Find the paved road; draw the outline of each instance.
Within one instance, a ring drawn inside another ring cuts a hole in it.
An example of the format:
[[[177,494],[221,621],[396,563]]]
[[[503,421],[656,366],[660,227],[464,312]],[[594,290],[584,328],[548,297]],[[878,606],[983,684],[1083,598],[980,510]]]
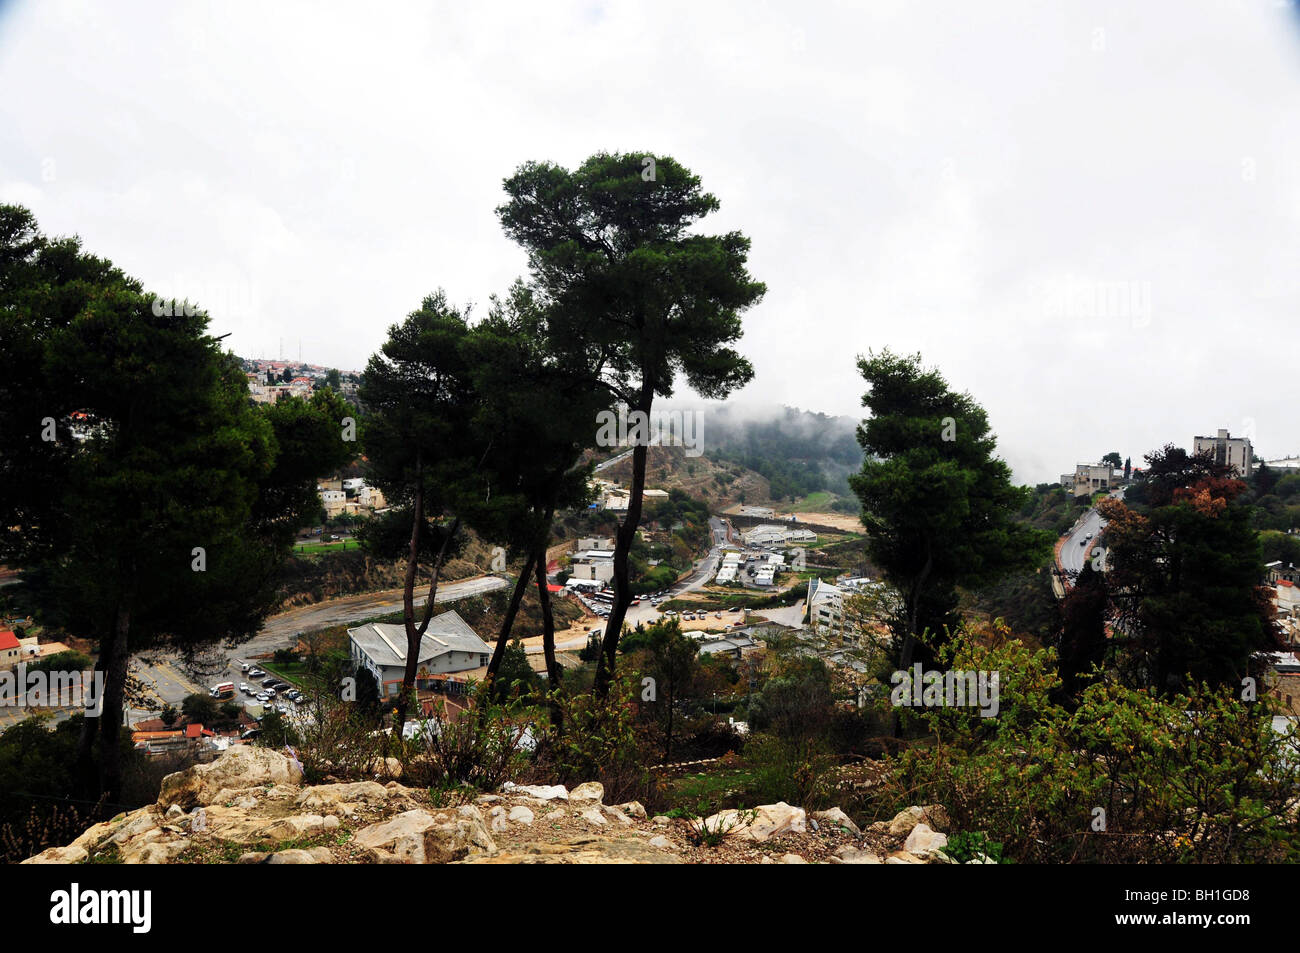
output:
[[[600,471],[606,469],[631,456],[634,451],[633,449],[629,449],[608,460],[596,465],[595,471]]]
[[[1066,573],[1076,573],[1081,572],[1086,558],[1091,558],[1096,554],[1092,551],[1106,525],[1096,509],[1092,507],[1084,516],[1072,531],[1062,547],[1061,562]],[[1111,492],[1112,497],[1123,499],[1124,487]],[[1092,534],[1092,538],[1088,539],[1088,534]]]
[[[721,556],[721,546],[726,540],[726,526],[722,520],[711,516],[709,520],[712,545],[707,555],[696,561],[690,575],[671,588],[672,598],[702,588],[715,576]],[[650,624],[662,618],[660,610],[646,602],[628,607],[624,623],[633,629],[639,623]],[[590,628],[603,628],[603,622],[598,619],[590,621],[587,634],[567,639],[556,639],[556,650],[576,650],[585,647]],[[526,653],[531,654],[541,654],[543,650],[540,642],[536,644],[526,644]]]

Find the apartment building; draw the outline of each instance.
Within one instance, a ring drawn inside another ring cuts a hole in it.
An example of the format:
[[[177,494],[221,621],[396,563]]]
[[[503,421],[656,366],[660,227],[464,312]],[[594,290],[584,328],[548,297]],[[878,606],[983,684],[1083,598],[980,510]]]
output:
[[[1216,436],[1194,436],[1193,453],[1199,454],[1204,451],[1210,451],[1216,461],[1231,468],[1234,475],[1240,478],[1250,478],[1253,468],[1253,450],[1250,440],[1244,437],[1233,438],[1227,429],[1219,429]]]

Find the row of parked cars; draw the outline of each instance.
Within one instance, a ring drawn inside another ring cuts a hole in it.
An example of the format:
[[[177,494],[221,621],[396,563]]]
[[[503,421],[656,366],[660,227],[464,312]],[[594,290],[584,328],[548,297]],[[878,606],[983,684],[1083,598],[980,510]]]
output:
[[[273,702],[281,695],[296,705],[305,704],[306,697],[303,693],[288,683],[268,674],[261,669],[243,662],[240,670],[254,679],[267,675],[261,682],[261,689],[244,682],[239,683],[239,690],[264,705]],[[275,705],[276,710],[285,713],[289,710],[281,703]]]

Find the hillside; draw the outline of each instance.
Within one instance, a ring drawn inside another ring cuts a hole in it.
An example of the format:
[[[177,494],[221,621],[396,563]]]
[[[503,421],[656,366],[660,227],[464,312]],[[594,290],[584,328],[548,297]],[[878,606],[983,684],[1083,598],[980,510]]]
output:
[[[270,749],[238,746],[213,761],[165,777],[156,803],[92,826],[66,846],[50,848],[23,863],[50,864],[341,864],[399,863],[576,864],[786,863],[883,864],[954,863],[945,852],[949,819],[942,806],[912,807],[863,831],[839,808],[809,813],[781,802],[692,821],[648,814],[640,803],[604,804],[604,787],[594,781],[568,789],[561,785],[503,785],[499,793],[434,799],[427,788],[403,786],[382,767],[373,780],[306,785],[298,763]]]
[[[647,473],[646,484],[648,488],[681,489],[689,495],[706,503],[715,511],[740,502],[764,502],[770,498],[769,480],[737,463],[715,460],[708,453],[689,458],[681,447],[650,446],[647,450]],[[630,486],[632,475],[632,460],[628,457],[600,472],[599,476]]]

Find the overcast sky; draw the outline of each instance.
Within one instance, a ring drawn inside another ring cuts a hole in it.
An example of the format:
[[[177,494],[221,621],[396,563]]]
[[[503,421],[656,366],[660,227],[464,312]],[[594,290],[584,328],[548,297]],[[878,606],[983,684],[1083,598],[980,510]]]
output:
[[[279,355],[359,370],[394,323],[436,287],[481,308],[525,269],[524,255],[502,235],[494,213],[506,175],[530,158],[574,165],[601,149],[674,155],[723,203],[705,230],[741,229],[752,238],[751,272],[770,289],[748,316],[742,347],[757,375],[738,399],[861,416],[856,355],[884,347],[917,352],[987,408],[1003,454],[1021,481],[1043,482],[1113,449],[1130,456],[1222,427],[1249,435],[1266,458],[1300,452],[1296,313],[1300,298],[1300,17],[1286,0],[787,3],[458,3],[413,5],[285,3],[0,3],[0,199],[29,205],[48,234],[72,234],[159,293],[198,300],[241,356]]]

